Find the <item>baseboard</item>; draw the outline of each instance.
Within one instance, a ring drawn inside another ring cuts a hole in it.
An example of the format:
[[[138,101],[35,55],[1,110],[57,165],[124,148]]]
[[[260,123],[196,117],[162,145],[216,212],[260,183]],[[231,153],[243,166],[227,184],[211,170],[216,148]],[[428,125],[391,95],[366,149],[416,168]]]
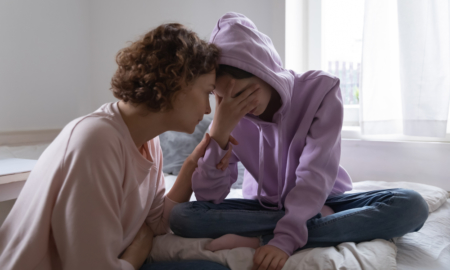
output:
[[[36,144],[43,143],[49,143],[54,140],[59,133],[60,133],[61,129],[49,129],[47,130],[40,130],[18,131],[4,132],[0,132],[0,146],[5,145],[11,146]]]

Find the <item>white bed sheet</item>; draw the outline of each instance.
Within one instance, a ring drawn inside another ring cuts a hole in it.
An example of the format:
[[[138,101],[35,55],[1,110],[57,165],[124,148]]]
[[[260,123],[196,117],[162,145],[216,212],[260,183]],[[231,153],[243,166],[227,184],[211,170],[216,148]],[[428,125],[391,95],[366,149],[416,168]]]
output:
[[[419,232],[406,235],[395,240],[398,249],[397,258],[398,270],[420,269],[426,270],[433,269],[446,270],[450,269],[450,199],[447,199],[447,202],[434,212],[430,214],[427,221]]]
[[[429,207],[430,214],[425,224],[418,232],[406,234],[405,236],[394,239],[397,247],[397,264],[398,270],[408,270],[412,269],[427,270],[446,270],[450,269],[450,201],[448,192],[440,188],[424,184],[407,182],[362,181],[354,184],[354,189],[350,192],[361,192],[378,189],[403,188],[410,189],[418,191],[427,202]]]
[[[439,188],[422,184],[403,182],[362,181],[354,184],[354,192],[360,192],[372,190],[394,188],[408,188],[418,191],[428,203],[431,213],[423,228],[418,232],[408,234],[395,240],[396,246],[390,242],[382,240],[376,240],[359,244],[349,243],[344,243],[336,247],[310,249],[299,252],[290,258],[284,269],[397,269],[401,270],[412,269],[450,269],[450,200],[447,192]],[[187,239],[172,235],[167,235],[155,238],[155,248],[151,255],[152,259],[156,261],[193,259],[202,259],[215,261],[227,265],[232,269],[251,269],[251,258],[254,250],[245,248],[222,251],[212,253],[203,249],[204,244],[210,239]],[[233,188],[227,198],[242,198],[242,190]],[[166,176],[166,187],[168,191],[173,185],[176,176]],[[190,200],[195,200],[194,194]]]

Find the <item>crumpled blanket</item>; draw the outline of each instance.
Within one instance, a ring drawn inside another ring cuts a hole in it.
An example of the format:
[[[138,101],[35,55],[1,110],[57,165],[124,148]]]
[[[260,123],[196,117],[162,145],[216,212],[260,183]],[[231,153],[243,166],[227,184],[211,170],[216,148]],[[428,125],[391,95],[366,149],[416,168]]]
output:
[[[319,269],[396,269],[396,246],[391,242],[379,239],[368,242],[364,242],[357,244],[349,242],[340,244],[336,247],[318,248],[312,248],[296,252],[290,257],[282,270],[291,269],[302,270]],[[194,239],[184,238],[171,234],[167,234],[155,238],[151,256],[152,261],[206,260],[213,261],[227,266],[233,270],[243,270],[252,268],[252,261],[255,250],[251,248],[238,248],[230,250],[224,250],[213,252],[204,249],[205,244],[212,239]]]
[[[282,270],[325,269],[397,269],[396,254],[397,256],[397,246],[391,241],[387,241],[379,239],[356,244],[351,242],[343,243],[335,247],[317,248],[313,248],[299,251],[293,254],[288,260]],[[155,237],[152,251],[149,260],[154,261],[204,260],[208,260],[223,264],[233,270],[240,270],[251,269],[253,256],[255,250],[250,248],[238,248],[230,250],[224,250],[213,252],[204,249],[205,244],[212,239],[196,239],[183,238],[172,234],[164,235]],[[364,181],[355,183],[353,192],[358,192],[381,189],[394,188],[406,188],[416,190],[422,195],[429,205],[431,212],[439,208],[447,199],[449,193],[439,188],[422,184],[403,182]],[[234,197],[240,192],[233,192]],[[168,181],[174,181],[173,178]]]

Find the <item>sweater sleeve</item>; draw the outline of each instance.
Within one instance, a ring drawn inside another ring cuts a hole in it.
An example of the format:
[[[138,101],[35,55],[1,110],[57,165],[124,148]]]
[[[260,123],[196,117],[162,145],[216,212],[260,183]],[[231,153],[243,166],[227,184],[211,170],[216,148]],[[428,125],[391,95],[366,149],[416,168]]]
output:
[[[82,123],[80,127],[76,127],[66,148],[63,162],[57,178],[61,179],[59,193],[54,204],[51,220],[51,232],[64,269],[68,270],[89,269],[124,269],[130,270],[134,268],[127,262],[119,259],[123,237],[123,230],[120,220],[120,204],[123,194],[122,186],[124,162],[120,139],[108,130]]]
[[[158,157],[159,161],[157,181],[155,189],[156,189],[155,197],[148,215],[146,221],[156,235],[160,235],[165,234],[170,232],[169,221],[170,214],[172,209],[177,203],[171,200],[165,196],[165,184],[163,170],[163,153],[158,141],[155,148],[157,148],[159,153]]]
[[[296,250],[306,244],[308,237],[308,232],[306,224],[307,220],[318,214],[323,206],[334,185],[338,171],[340,159],[341,131],[343,119],[343,108],[339,82],[337,82],[333,87],[325,96],[315,115],[306,139],[306,144],[299,160],[299,165],[296,169],[296,185],[288,194],[285,200],[285,216],[278,222],[274,232],[274,237],[268,244],[278,247],[290,255]]]
[[[233,152],[231,155],[228,168],[223,171],[216,168],[216,165],[220,162],[227,152],[230,143],[228,143],[224,151],[215,140],[211,138],[209,145],[207,147],[204,157],[200,158],[198,162],[198,166],[194,172],[192,178],[192,188],[198,201],[211,201],[216,204],[221,203],[226,197],[230,191],[231,185],[237,180],[238,172],[237,164],[239,160]]]

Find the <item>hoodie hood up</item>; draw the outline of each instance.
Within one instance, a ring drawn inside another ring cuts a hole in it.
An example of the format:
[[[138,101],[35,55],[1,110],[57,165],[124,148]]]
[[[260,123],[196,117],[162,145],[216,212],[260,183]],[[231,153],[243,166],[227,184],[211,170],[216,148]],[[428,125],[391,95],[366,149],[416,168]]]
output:
[[[283,116],[289,109],[290,100],[292,96],[294,81],[294,76],[288,71],[284,69],[281,59],[269,37],[259,31],[254,23],[244,15],[232,12],[229,12],[220,18],[212,32],[210,42],[218,45],[221,49],[221,55],[219,63],[235,67],[251,73],[263,80],[274,88],[279,94],[282,101],[282,105],[273,118],[278,127],[272,126],[261,121],[252,120],[259,130],[259,171],[257,197],[261,205],[269,209],[277,210],[282,208],[283,170],[284,165],[279,163],[277,185],[277,207],[266,206],[261,200],[261,194],[264,181],[264,168],[265,164],[264,155],[264,140],[271,146],[282,145],[281,139],[283,130],[282,126]],[[282,161],[282,154],[279,150],[277,157],[278,162]],[[279,136],[266,136],[266,134],[272,134],[275,132]],[[279,142],[273,142],[273,138],[279,138]]]
[[[230,12],[220,18],[212,32],[210,42],[219,46],[221,50],[221,56],[219,63],[235,67],[251,73],[260,78],[269,84],[280,94],[283,104],[279,112],[283,113],[286,112],[289,102],[287,102],[292,96],[294,81],[294,77],[288,70],[284,69],[281,59],[276,50],[270,38],[263,33],[259,32],[255,24],[248,18],[241,14]]]
[[[283,209],[286,213],[277,223],[274,233],[274,237],[268,244],[278,247],[290,255],[297,249],[305,245],[308,239],[307,221],[318,214],[329,196],[341,194],[352,189],[351,178],[339,164],[341,151],[341,133],[343,117],[343,104],[338,78],[323,71],[310,71],[300,74],[283,68],[282,62],[269,37],[259,31],[253,22],[243,15],[235,13],[227,13],[219,19],[209,40],[221,49],[221,57],[219,63],[235,67],[251,73],[272,86],[280,95],[282,102],[281,108],[275,113],[271,122],[266,122],[256,117],[248,115],[242,118],[231,133],[240,143],[233,148],[228,167],[225,171],[219,170],[215,167],[228,152],[229,143],[224,150],[213,138],[207,148],[204,157],[200,158],[192,179],[192,186],[198,201],[211,201],[217,204],[222,202],[230,191],[231,185],[236,181],[238,172],[237,164],[240,160],[245,167],[243,189],[244,199],[258,200],[263,207],[276,210]]]

